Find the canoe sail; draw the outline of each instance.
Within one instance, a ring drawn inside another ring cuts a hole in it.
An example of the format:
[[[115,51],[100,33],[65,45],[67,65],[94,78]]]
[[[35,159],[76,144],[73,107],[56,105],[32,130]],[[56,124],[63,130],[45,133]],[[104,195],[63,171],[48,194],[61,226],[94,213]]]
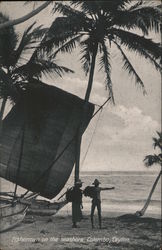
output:
[[[34,192],[38,192],[41,195],[47,198],[53,198],[61,191],[68,179],[75,163],[75,148],[76,138],[75,136],[81,120],[82,118],[82,132],[83,134],[93,114],[94,109],[94,105],[89,103],[86,110],[86,115],[82,117],[84,101],[76,96],[55,87],[43,84],[39,85],[35,84],[23,97],[20,102],[15,105],[4,120],[3,125],[3,132],[1,140],[0,155],[0,176],[25,188]],[[21,140],[24,128],[24,143],[22,155],[21,166],[17,177],[17,171],[20,154]],[[57,161],[53,164],[54,160],[58,157],[72,139],[74,138],[71,144],[66,149]],[[48,172],[49,166],[52,166]]]

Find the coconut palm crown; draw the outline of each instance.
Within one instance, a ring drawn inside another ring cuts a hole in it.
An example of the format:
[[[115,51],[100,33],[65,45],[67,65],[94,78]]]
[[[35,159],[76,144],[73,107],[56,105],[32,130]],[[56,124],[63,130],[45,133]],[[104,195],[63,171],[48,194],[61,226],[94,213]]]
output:
[[[154,144],[153,142],[154,149],[157,148],[161,149],[160,150],[160,154],[148,155],[145,157],[144,161],[146,166],[149,167],[155,164],[160,164],[162,167],[162,134],[161,132],[157,132],[158,138],[153,137],[155,138],[153,138]]]
[[[53,48],[58,48],[53,55],[54,56],[59,52],[71,52],[79,43],[81,50],[81,60],[85,73],[89,75],[88,89],[85,98],[88,101],[92,86],[96,59],[97,57],[100,68],[105,74],[105,82],[113,103],[114,101],[111,76],[111,53],[115,48],[119,53],[123,61],[123,67],[130,75],[134,76],[135,82],[142,87],[144,93],[146,93],[143,81],[134,67],[126,53],[126,49],[143,57],[149,61],[157,70],[161,70],[160,62],[161,48],[160,44],[155,42],[148,38],[149,33],[153,31],[160,34],[160,24],[161,14],[158,7],[147,5],[142,1],[122,0],[112,0],[103,1],[100,0],[96,1],[83,1],[57,2],[53,8],[53,12],[58,12],[62,14],[62,16],[56,18],[50,28],[44,47],[46,51],[51,52]]]

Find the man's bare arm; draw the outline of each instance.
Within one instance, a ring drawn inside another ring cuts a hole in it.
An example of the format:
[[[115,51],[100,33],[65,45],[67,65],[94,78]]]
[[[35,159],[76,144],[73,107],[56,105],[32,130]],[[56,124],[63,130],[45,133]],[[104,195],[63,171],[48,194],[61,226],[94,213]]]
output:
[[[107,190],[111,190],[115,189],[115,187],[107,188],[102,188],[101,186],[100,190],[101,188],[101,191]]]

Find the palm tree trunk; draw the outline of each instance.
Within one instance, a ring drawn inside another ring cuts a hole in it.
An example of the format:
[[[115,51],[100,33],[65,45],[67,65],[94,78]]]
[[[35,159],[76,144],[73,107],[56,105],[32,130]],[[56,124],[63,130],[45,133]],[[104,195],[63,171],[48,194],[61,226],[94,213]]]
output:
[[[162,173],[162,170],[161,170],[154,183],[147,199],[145,204],[141,210],[136,212],[136,215],[141,216],[143,216],[151,200],[152,195],[154,191],[159,180]]]
[[[26,15],[20,18],[5,22],[5,23],[0,24],[0,29],[5,28],[7,27],[16,25],[21,23],[24,22],[37,14],[42,10],[48,6],[51,2],[52,1],[47,1],[44,3],[36,9],[32,11]]]
[[[94,72],[95,68],[95,64],[98,47],[98,44],[96,44],[92,55],[92,59],[91,64],[89,76],[88,85],[85,96],[85,102],[83,108],[83,113],[81,119],[80,125],[78,129],[77,137],[76,142],[76,152],[75,157],[76,155],[75,162],[75,184],[77,180],[78,182],[79,177],[80,163],[80,150],[82,138],[82,132],[81,130],[83,121],[85,117],[86,113],[87,106],[90,96],[92,88]]]
[[[3,117],[4,113],[7,100],[7,97],[4,97],[2,101],[0,112],[0,141],[1,139],[2,132],[3,122]]]
[[[94,72],[95,66],[96,57],[98,48],[98,44],[96,44],[94,51],[92,55],[92,59],[90,71],[88,85],[86,92],[85,98],[85,102],[88,102],[90,97],[92,87],[93,81]]]

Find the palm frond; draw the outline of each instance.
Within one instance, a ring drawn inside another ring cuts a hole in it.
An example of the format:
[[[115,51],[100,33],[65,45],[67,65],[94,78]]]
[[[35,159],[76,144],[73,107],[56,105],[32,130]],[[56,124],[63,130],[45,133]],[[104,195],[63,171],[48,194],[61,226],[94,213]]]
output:
[[[45,40],[42,44],[41,46],[43,50],[49,53],[51,52],[53,48],[58,48],[62,46],[68,41],[78,35],[78,32],[82,30],[82,27],[71,18],[67,17],[59,17],[55,19],[55,20],[52,24],[49,30]]]
[[[123,67],[127,72],[128,70],[129,75],[130,75],[134,76],[136,83],[140,85],[141,86],[143,90],[143,94],[146,94],[146,90],[145,89],[144,84],[140,77],[136,71],[126,55],[122,49],[114,39],[113,41],[115,45],[116,45],[120,52],[121,53],[124,64]]]
[[[10,81],[9,77],[4,70],[0,68],[0,98],[3,98],[7,96],[8,88],[9,84],[10,86]]]
[[[18,97],[18,93],[16,88],[14,84],[13,83],[12,79],[4,70],[0,68],[0,98],[6,98],[6,97],[11,99],[15,101]]]
[[[154,164],[160,164],[162,167],[162,153],[158,154],[150,155],[147,155],[144,159],[145,165],[148,167],[153,165]],[[153,137],[153,140],[154,144],[153,142],[154,150],[157,146],[160,150],[161,152],[162,150],[162,132],[159,132],[157,131],[158,138]]]
[[[51,53],[50,58],[50,59],[54,59],[59,52],[65,53],[66,52],[71,53],[76,47],[76,43],[80,41],[80,39],[82,36],[82,34],[78,35],[77,35],[70,39],[68,41],[61,45],[62,46],[57,49],[57,51],[56,49],[54,53]]]
[[[160,132],[156,131],[157,135],[158,133],[159,139],[161,139],[162,141],[162,132]]]
[[[110,96],[113,103],[114,104],[115,104],[113,91],[112,87],[111,74],[111,68],[110,59],[110,55],[108,51],[104,41],[101,44],[103,52],[101,57],[100,60],[100,69],[103,70],[103,68],[106,74],[106,78],[105,83],[106,81],[106,87],[109,91],[109,96]]]
[[[16,63],[20,56],[22,52],[28,44],[30,42],[30,38],[29,38],[28,34],[35,24],[37,22],[35,22],[29,26],[24,32],[20,41],[18,47],[15,52],[15,59],[13,63],[14,64]]]
[[[132,5],[127,8],[128,11],[131,11],[137,8],[143,4],[143,0],[139,0],[139,1]]]
[[[69,4],[69,3],[64,4],[56,2],[55,7],[53,9],[54,13],[57,12],[58,12],[64,15],[64,17],[69,18],[66,20],[70,19],[70,21],[74,24],[71,26],[78,26],[77,29],[78,31],[78,27],[82,27],[82,31],[84,28],[84,31],[89,29],[90,27],[91,19],[89,19],[87,15],[83,12],[79,10],[75,9],[77,8],[72,8]]]
[[[10,62],[13,56],[13,52],[17,44],[18,40],[18,36],[15,32],[14,27],[10,27],[6,28],[0,29],[0,65],[7,68],[10,66]],[[0,12],[0,23],[4,22],[9,21],[9,18]]]
[[[97,1],[99,5],[99,7],[100,5],[102,9],[105,14],[113,16],[117,14],[115,13],[119,10],[122,10],[126,8],[127,4],[128,6],[130,2],[131,4],[131,0],[118,0],[114,1]]]
[[[64,32],[66,35],[66,33],[68,34],[69,32],[75,34],[83,29],[82,28],[82,27],[79,21],[79,20],[74,17],[57,17],[53,23],[52,24],[49,30],[49,37],[58,36]]]
[[[54,74],[56,74],[61,77],[63,77],[61,76],[65,73],[74,73],[74,71],[63,66],[59,66],[59,65],[53,62],[47,61],[49,60],[45,61],[47,60],[42,60],[41,65],[39,61],[38,67],[39,68],[35,71],[34,76],[38,77],[38,78],[42,76],[44,74],[46,76],[52,75],[51,76]]]
[[[69,5],[58,2],[56,3],[55,4],[55,5],[53,9],[53,13],[57,12],[63,14],[65,16],[74,18],[72,17],[74,17],[78,19],[80,20],[78,21],[86,22],[84,21],[88,19],[88,17],[81,11],[77,10],[73,8]]]
[[[56,74],[60,76],[61,77],[63,73],[75,73],[72,70],[62,66],[57,65],[55,62],[43,59],[44,58],[39,58],[37,61],[28,63],[19,67],[15,69],[14,73],[25,75],[26,75],[27,78],[31,77],[29,78],[35,77],[39,79],[43,75],[48,76],[48,74]]]
[[[76,8],[77,6],[79,10],[80,8],[82,12],[86,14],[87,17],[88,15],[93,19],[98,12],[99,12],[99,8],[98,8],[99,6],[97,2],[98,1],[93,1],[93,4],[92,1],[71,1],[71,4],[75,6]]]
[[[110,32],[112,36],[116,37],[116,38],[120,43],[121,45],[125,45],[129,50],[134,51],[138,53],[143,56],[145,56],[144,50],[145,51],[149,54],[155,59],[160,59],[161,57],[161,47],[159,43],[156,43],[151,40],[144,37],[130,32],[125,30],[113,28],[108,32]]]
[[[31,44],[36,44],[37,40],[39,41],[37,42],[41,41],[42,37],[44,36],[47,31],[47,29],[46,28],[42,28],[42,26],[39,26],[34,29],[33,28],[36,22],[35,22],[27,28],[24,32],[20,42],[17,48],[14,53],[14,60],[13,64],[17,65],[16,64],[17,62],[20,58],[22,54],[23,53],[28,49],[33,48],[29,46],[33,45]]]
[[[162,154],[158,154],[160,155],[147,155],[144,160],[146,166],[149,167],[153,165],[154,164],[160,164],[161,166],[162,162]]]
[[[115,1],[106,1],[109,3],[107,3],[109,8],[113,9],[111,10],[115,10],[124,9],[130,2],[131,4],[131,0],[119,0]]]
[[[90,65],[90,60],[91,56],[90,58],[90,53],[87,47],[88,46],[84,46],[84,47],[81,51],[82,56],[80,60],[81,60],[82,64],[83,72],[84,70],[86,77],[88,73],[89,73]]]
[[[50,42],[48,40],[46,43],[46,37],[40,42],[39,46],[36,47],[28,62],[28,65],[32,63],[32,64],[37,61],[38,61],[41,56],[42,59],[44,54],[44,57],[48,57],[49,61],[52,61],[56,56],[59,52],[71,52],[76,46],[76,42],[79,41],[81,35],[79,35],[62,44],[62,46],[58,48],[54,52],[54,53],[50,51],[49,47],[46,45],[49,44],[47,45],[52,44],[50,45],[52,46],[53,41],[50,40]],[[56,46],[56,40],[55,42],[55,46]],[[57,46],[59,46],[59,44],[58,42]],[[48,47],[47,49],[46,46]],[[59,43],[59,39],[58,41]]]
[[[160,62],[158,62],[149,54],[144,50],[142,52],[144,57],[146,58],[144,59],[148,59],[149,62],[154,66],[156,70],[161,72],[162,68]]]
[[[160,138],[157,138],[153,137],[153,140],[154,144],[153,142],[154,150],[157,146],[161,151],[162,149],[162,133],[161,133],[157,131],[157,133],[159,137]]]
[[[124,0],[106,1],[96,1],[92,0],[90,1],[71,1],[71,4],[75,4],[74,5],[79,7],[83,12],[91,16],[95,16],[94,17],[102,12],[109,14],[117,10],[118,9],[123,9],[127,4],[131,2],[131,0]]]
[[[81,52],[82,57],[80,59],[82,63],[82,67],[84,72],[85,72],[86,76],[89,72],[91,61],[91,56],[93,52],[93,46],[90,36],[87,37],[87,38],[80,42]]]
[[[117,12],[114,18],[113,23],[119,26],[119,27],[123,27],[129,29],[140,29],[143,33],[144,35],[148,35],[149,31],[161,32],[161,13],[159,9],[155,7],[147,6],[142,6],[137,8],[136,8]]]

